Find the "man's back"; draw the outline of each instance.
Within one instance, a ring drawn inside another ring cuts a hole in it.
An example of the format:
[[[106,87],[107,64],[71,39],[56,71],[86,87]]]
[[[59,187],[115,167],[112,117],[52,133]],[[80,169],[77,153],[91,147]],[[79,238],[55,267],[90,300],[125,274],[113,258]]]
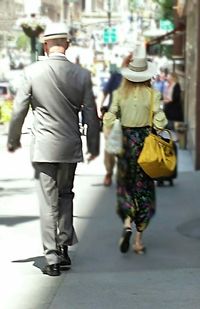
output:
[[[89,126],[94,122],[94,134],[97,134],[97,129],[98,123],[94,121],[97,119],[94,98],[91,86],[90,72],[70,62],[64,56],[54,55],[45,60],[34,64],[26,68],[25,73],[25,93],[19,91],[16,98],[16,104],[19,100],[19,109],[22,107],[20,102],[30,100],[29,92],[31,95],[31,105],[34,113],[33,134],[33,142],[32,161],[43,162],[79,162],[83,160],[81,139],[79,129],[78,113],[82,104],[86,104],[86,112]]]

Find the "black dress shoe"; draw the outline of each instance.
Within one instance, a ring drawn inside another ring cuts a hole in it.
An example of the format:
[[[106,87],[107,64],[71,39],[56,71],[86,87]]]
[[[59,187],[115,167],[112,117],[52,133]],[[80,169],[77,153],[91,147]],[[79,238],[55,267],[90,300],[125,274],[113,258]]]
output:
[[[61,274],[60,271],[60,265],[58,264],[53,264],[49,265],[46,265],[43,269],[42,271],[44,275],[45,274],[51,276],[59,276]]]
[[[66,268],[71,268],[71,260],[68,254],[68,246],[62,246],[59,248],[61,259],[60,266],[64,266]]]

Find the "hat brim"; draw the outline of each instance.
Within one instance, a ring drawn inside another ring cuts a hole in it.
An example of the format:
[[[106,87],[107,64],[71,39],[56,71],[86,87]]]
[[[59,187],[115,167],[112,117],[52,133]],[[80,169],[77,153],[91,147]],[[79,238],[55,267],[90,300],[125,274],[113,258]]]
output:
[[[66,41],[69,41],[69,37],[68,39],[67,34],[57,34],[53,35],[49,35],[41,37],[40,40],[41,43],[44,43],[49,40],[58,39],[66,39]]]
[[[121,69],[121,73],[123,77],[130,81],[135,82],[143,82],[149,80],[157,73],[157,69],[155,64],[151,62],[148,61],[147,63],[148,67],[147,70],[139,72],[138,71],[134,71],[130,69],[127,67]]]

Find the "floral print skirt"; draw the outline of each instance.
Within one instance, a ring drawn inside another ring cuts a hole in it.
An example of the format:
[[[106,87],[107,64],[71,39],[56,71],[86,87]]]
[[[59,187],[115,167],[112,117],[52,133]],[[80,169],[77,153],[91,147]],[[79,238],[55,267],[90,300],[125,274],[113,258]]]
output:
[[[135,224],[137,231],[142,232],[148,225],[150,220],[155,212],[155,187],[154,182],[140,167],[137,162],[137,160],[142,149],[145,137],[149,134],[149,127],[143,127],[139,128],[123,128],[123,146],[124,150],[122,154],[118,157],[117,180],[117,212],[120,217],[123,221],[129,216]]]

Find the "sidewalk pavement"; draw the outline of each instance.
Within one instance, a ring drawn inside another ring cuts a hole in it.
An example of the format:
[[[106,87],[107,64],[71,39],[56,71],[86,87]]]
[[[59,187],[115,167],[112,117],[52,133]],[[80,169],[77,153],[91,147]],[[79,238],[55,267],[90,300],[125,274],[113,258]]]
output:
[[[102,184],[104,174],[103,153],[94,161],[89,164],[79,164],[75,181],[74,222],[79,238],[79,244],[73,247],[70,252],[73,264],[71,271],[63,272],[60,277],[53,278],[42,274],[40,269],[45,263],[42,253],[39,219],[38,205],[34,187],[32,168],[29,161],[29,134],[24,134],[22,140],[23,148],[12,154],[8,154],[5,148],[6,140],[6,135],[0,135],[1,172],[0,177],[0,210],[1,276],[0,282],[1,288],[0,309],[7,309],[130,309],[198,309],[200,305],[200,215],[199,202],[200,172],[193,170],[191,157],[189,152],[185,150],[179,150],[178,178],[174,182],[174,186],[157,187],[157,213],[143,237],[148,252],[143,256],[136,256],[131,249],[127,254],[121,254],[118,249],[118,240],[121,234],[122,225],[115,212],[115,183],[109,188],[105,188]]]

